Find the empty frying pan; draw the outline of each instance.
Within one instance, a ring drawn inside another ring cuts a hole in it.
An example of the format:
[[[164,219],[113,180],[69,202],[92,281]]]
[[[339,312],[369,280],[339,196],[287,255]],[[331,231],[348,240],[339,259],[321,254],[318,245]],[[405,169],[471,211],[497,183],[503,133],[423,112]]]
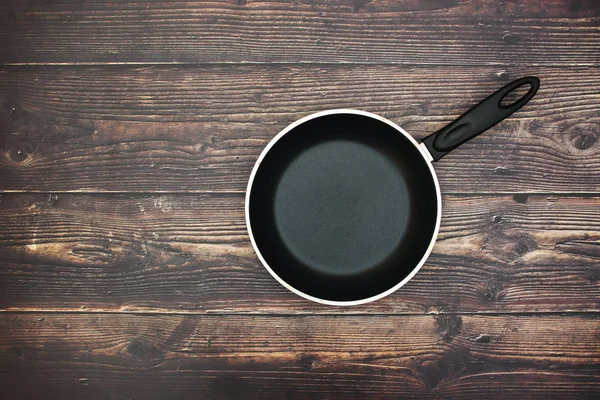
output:
[[[262,264],[281,284],[298,295],[317,302],[333,305],[356,305],[379,299],[398,289],[414,276],[430,254],[439,229],[441,214],[441,196],[438,181],[432,165],[450,151],[493,126],[525,105],[537,92],[541,81],[535,77],[525,77],[506,85],[442,129],[432,134],[419,143],[400,127],[392,122],[372,113],[348,109],[322,111],[303,118],[289,125],[271,140],[259,157],[252,171],[247,188],[245,209],[247,226],[252,244]],[[505,105],[505,98],[522,86],[529,86],[527,93],[512,104]]]

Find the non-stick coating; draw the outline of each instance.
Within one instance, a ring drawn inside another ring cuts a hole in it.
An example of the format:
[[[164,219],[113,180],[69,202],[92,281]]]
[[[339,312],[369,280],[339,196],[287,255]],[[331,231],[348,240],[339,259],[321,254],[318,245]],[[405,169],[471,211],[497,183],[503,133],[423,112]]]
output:
[[[435,232],[437,217],[437,194],[435,181],[428,163],[413,143],[395,128],[372,117],[348,113],[324,115],[304,122],[282,136],[267,153],[254,176],[249,197],[248,216],[252,234],[260,254],[274,273],[293,288],[307,295],[328,301],[355,301],[376,296],[396,286],[415,269],[427,251]]]

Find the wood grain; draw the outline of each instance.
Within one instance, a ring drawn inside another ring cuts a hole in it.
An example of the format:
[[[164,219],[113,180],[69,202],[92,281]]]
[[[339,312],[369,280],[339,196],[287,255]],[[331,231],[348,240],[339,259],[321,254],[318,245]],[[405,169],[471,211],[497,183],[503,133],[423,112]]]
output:
[[[489,193],[533,192],[544,193],[598,193],[600,185],[600,69],[524,68],[410,68],[382,66],[256,66],[158,67],[28,67],[4,67],[0,72],[0,191],[185,192],[244,192],[253,164],[268,141],[288,124],[305,115],[328,108],[357,108],[377,113],[396,122],[417,138],[437,130],[510,80],[529,74],[540,75],[542,86],[536,98],[514,116],[449,155],[435,165],[444,193],[484,192]]]
[[[405,398],[460,399],[502,397],[581,399],[600,396],[600,317],[596,315],[578,316],[474,316],[470,315],[432,316],[186,316],[98,314],[1,313],[0,321],[0,390],[14,398],[37,398],[50,395],[82,399],[117,398],[153,399],[157,398],[282,399],[324,398],[328,399]]]
[[[0,308],[7,310],[136,310],[150,311],[276,313],[397,313],[584,311],[600,311],[600,267],[600,197],[556,196],[444,196],[443,216],[440,234],[432,255],[416,276],[398,292],[384,299],[360,307],[344,308],[321,306],[297,297],[278,284],[260,264],[250,245],[245,226],[243,197],[235,195],[180,195],[3,194],[0,198]]]
[[[243,62],[262,63],[378,63],[434,65],[556,65],[565,66],[600,65],[600,33],[598,29],[600,9],[594,0],[563,1],[553,0],[530,2],[499,2],[495,0],[480,0],[475,2],[441,1],[375,1],[361,0],[293,2],[236,0],[203,2],[126,2],[122,1],[82,2],[53,0],[11,1],[3,3],[0,25],[0,63],[154,62],[219,63]]]
[[[0,3],[0,399],[332,399],[600,399],[600,17],[597,0],[475,1],[437,0],[212,0],[203,2],[139,0],[5,0]],[[543,84],[536,98],[519,113],[435,164],[445,197],[440,237],[428,262],[404,288],[389,297],[360,307],[332,308],[305,301],[280,286],[260,264],[249,243],[244,220],[244,194],[251,167],[268,141],[286,125],[307,114],[329,108],[358,108],[377,113],[397,123],[418,139],[436,130],[505,83],[524,75],[539,75]]]

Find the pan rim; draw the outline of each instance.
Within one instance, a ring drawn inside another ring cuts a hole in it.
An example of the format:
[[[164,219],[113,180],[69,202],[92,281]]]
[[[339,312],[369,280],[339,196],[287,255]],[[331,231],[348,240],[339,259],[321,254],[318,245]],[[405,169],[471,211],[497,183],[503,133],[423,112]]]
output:
[[[388,119],[366,111],[345,108],[320,111],[306,116],[288,125],[269,141],[254,164],[246,189],[245,204],[245,213],[246,225],[252,246],[262,265],[282,286],[299,296],[320,304],[338,306],[349,306],[365,304],[385,297],[398,290],[414,277],[424,264],[430,255],[438,235],[441,221],[442,207],[441,192],[438,179],[432,164],[432,158],[427,150],[401,127]],[[387,124],[405,136],[419,152],[428,166],[436,189],[437,209],[436,224],[427,249],[414,269],[401,281],[389,289],[376,295],[358,300],[342,301],[324,299],[307,294],[289,284],[279,276],[269,265],[263,257],[254,238],[250,221],[249,205],[251,192],[254,180],[262,161],[274,145],[286,134],[301,124],[316,118],[334,114],[350,114],[359,115],[375,119]]]

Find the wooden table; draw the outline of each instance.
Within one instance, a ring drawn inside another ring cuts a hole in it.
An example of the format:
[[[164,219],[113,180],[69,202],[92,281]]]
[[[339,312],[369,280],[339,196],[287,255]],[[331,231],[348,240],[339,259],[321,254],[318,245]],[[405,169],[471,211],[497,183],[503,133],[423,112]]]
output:
[[[455,399],[600,398],[600,7],[596,0],[478,1],[426,0],[293,0],[187,2],[98,0],[7,0],[0,7],[0,397],[4,399],[381,399],[416,398]],[[418,139],[439,128],[500,86],[522,75],[539,75],[543,84],[536,98],[519,113],[435,164],[443,192],[444,211],[439,239],[427,263],[409,284],[388,298],[358,307],[334,308],[307,302],[284,289],[261,266],[250,245],[244,221],[244,192],[251,168],[261,150],[278,131],[297,118],[322,109],[348,107],[375,112],[398,123]]]

